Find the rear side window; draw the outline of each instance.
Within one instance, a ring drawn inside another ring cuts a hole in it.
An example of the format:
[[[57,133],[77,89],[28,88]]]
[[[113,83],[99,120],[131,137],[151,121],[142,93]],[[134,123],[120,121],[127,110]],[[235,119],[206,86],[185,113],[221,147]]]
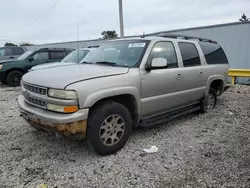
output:
[[[173,45],[172,42],[157,42],[154,46],[149,57],[149,61],[151,62],[154,58],[165,58],[167,60],[168,64],[169,65],[165,68],[177,68],[178,66],[178,64],[175,50]]]
[[[23,49],[18,47],[13,47],[15,48],[11,48],[12,54],[13,55],[21,55],[25,52],[24,51]]]
[[[199,42],[201,48],[206,59],[208,65],[209,64],[228,64],[228,61],[224,51],[223,50],[219,45],[213,43],[203,42]]]
[[[62,59],[67,55],[65,51],[51,51],[50,54],[50,59]]]
[[[179,46],[183,61],[183,63],[184,67],[199,66],[201,63],[199,55],[197,50],[194,44],[190,43],[180,42],[178,44]]]

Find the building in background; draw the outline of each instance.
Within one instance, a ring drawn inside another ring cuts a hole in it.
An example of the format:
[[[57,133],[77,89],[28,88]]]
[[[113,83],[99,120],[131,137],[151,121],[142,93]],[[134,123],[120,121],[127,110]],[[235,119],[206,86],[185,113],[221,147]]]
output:
[[[151,33],[150,35],[161,33],[176,34],[206,38],[217,41],[223,48],[228,58],[229,63],[231,68],[242,69],[250,69],[250,21],[248,22],[237,22],[224,24],[207,26],[190,28],[174,30],[164,31],[159,32],[155,33]],[[77,42],[76,41],[72,42],[54,43],[48,44],[40,45],[36,45],[27,48],[53,47],[73,48],[77,48]],[[98,45],[106,41],[104,40],[87,40],[85,41],[79,41],[79,47],[85,47]],[[249,78],[239,78],[237,81],[240,83],[250,84]]]

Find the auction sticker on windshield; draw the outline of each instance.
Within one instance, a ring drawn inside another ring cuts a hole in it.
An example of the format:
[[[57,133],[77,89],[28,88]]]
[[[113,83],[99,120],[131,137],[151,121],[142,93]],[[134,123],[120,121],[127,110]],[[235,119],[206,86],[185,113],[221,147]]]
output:
[[[131,43],[133,44],[129,44],[128,48],[139,47],[145,47],[145,44],[147,43]]]

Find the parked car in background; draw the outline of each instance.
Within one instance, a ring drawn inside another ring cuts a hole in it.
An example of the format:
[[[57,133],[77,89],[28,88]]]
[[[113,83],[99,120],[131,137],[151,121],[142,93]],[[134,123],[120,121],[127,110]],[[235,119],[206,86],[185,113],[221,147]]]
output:
[[[4,47],[0,47],[0,61],[4,60],[8,60],[15,59],[27,51],[27,48],[26,47],[16,46],[8,46]]]
[[[93,46],[95,47],[82,48],[73,51],[69,54],[63,59],[59,62],[55,62],[39,65],[33,67],[28,71],[33,71],[43,69],[55,67],[62,66],[67,66],[73,64],[78,63],[90,52],[98,48],[98,46]]]
[[[33,51],[28,51],[23,54],[16,59],[12,60],[1,61],[0,64],[0,82],[2,82],[10,86],[16,86],[20,85],[20,81],[23,75],[28,72],[28,70],[34,66],[41,64],[58,61],[62,60],[64,57],[73,51],[73,49],[57,48],[43,48]]]
[[[102,45],[84,58],[82,62],[77,64],[29,72],[22,79],[22,95],[17,99],[22,115],[29,125],[37,129],[55,132],[58,135],[80,139],[87,138],[92,147],[98,154],[105,155],[115,153],[123,147],[128,139],[133,127],[149,127],[164,123],[176,117],[196,111],[208,112],[216,106],[217,97],[225,91],[227,74],[229,67],[228,60],[221,46],[211,40],[185,36],[161,35],[162,36],[130,38],[109,41]]]

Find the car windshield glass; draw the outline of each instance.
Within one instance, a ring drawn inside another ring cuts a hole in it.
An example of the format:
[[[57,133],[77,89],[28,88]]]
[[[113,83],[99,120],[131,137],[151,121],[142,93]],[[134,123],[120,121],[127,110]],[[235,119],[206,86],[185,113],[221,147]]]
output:
[[[30,51],[26,52],[17,58],[17,60],[23,60],[29,56],[32,52],[33,51]]]
[[[72,52],[65,57],[62,61],[63,62],[67,62],[71,63],[71,62],[75,63],[79,63],[87,54],[89,51],[89,50],[76,50]]]
[[[134,67],[141,59],[148,43],[148,41],[146,40],[120,40],[118,41],[111,41],[104,44],[95,50],[87,54],[83,59],[81,63],[89,63],[103,65],[111,66]]]

